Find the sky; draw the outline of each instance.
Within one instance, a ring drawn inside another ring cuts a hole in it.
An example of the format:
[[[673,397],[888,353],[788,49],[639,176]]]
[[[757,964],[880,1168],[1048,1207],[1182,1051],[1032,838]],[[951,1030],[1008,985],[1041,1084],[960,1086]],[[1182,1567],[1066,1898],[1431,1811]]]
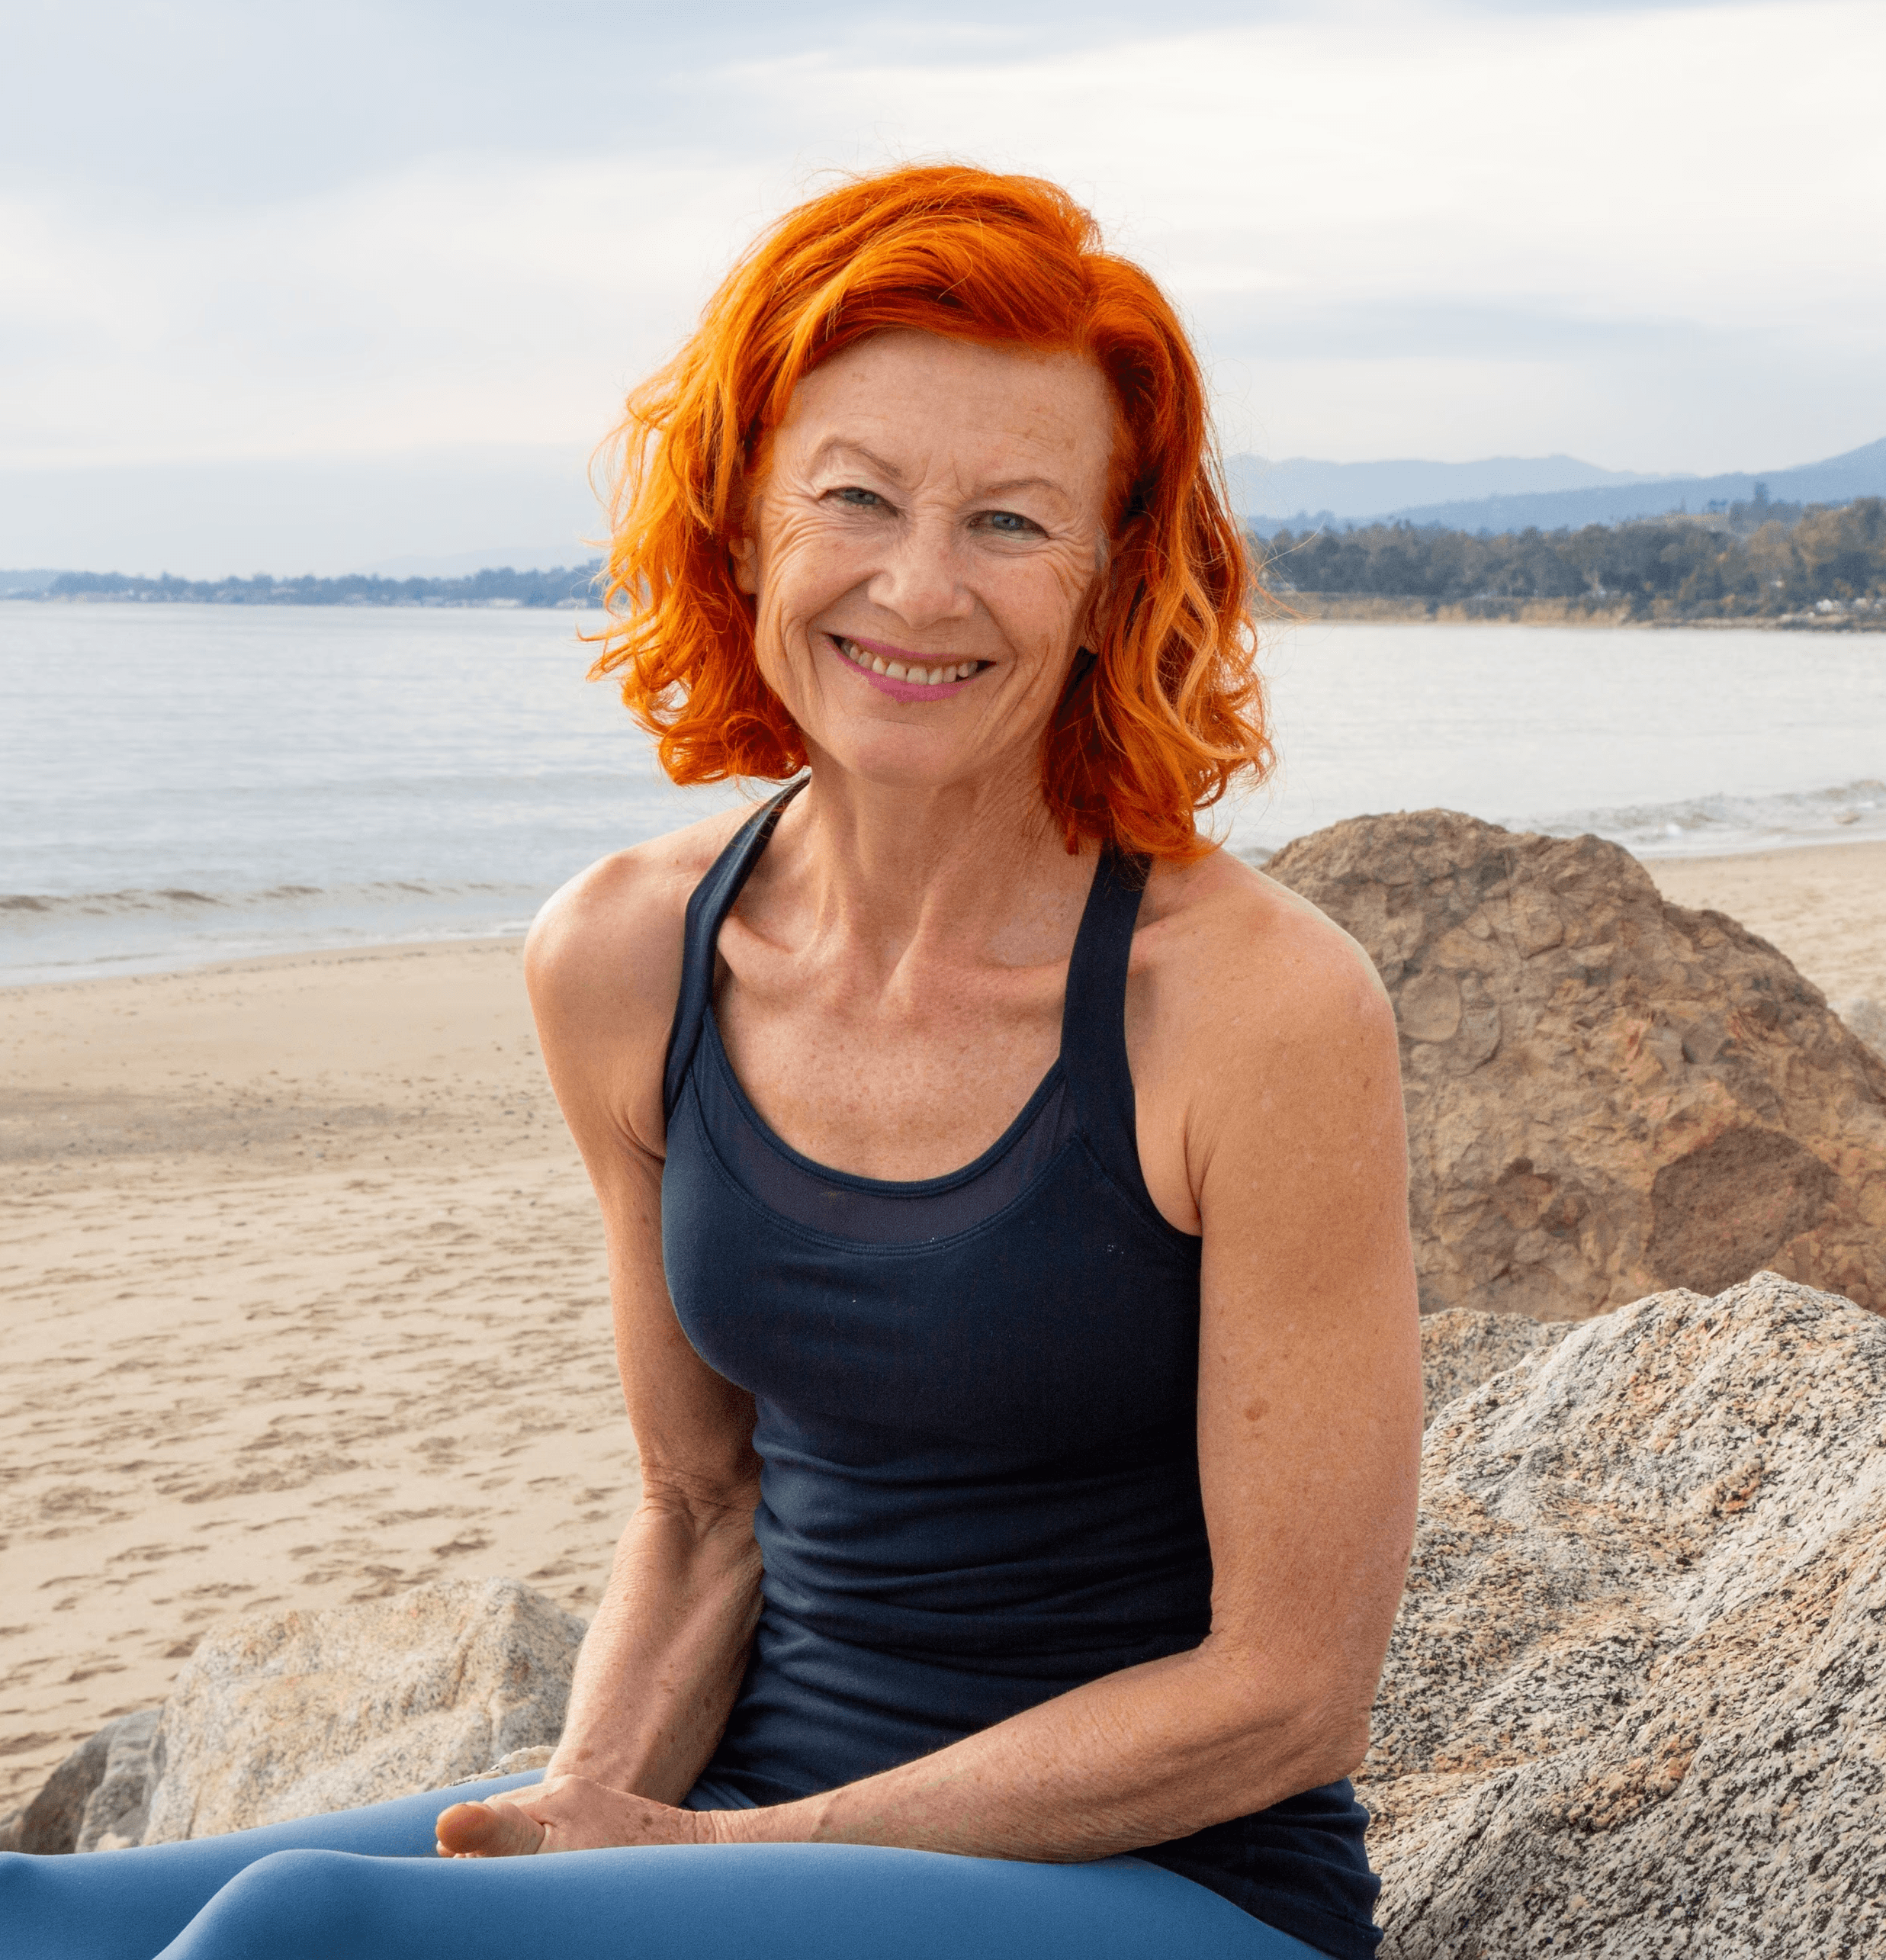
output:
[[[1807,462],[1886,435],[1884,8],[1875,0],[1750,0],[1744,5],[1282,4],[1110,0],[655,5],[574,0],[334,0],[317,9],[252,0],[9,0],[0,14],[0,563],[147,570],[319,570],[512,541],[506,525],[575,539],[590,517],[583,466],[629,384],[675,347],[718,275],[761,224],[840,171],[944,156],[1055,176],[1178,300],[1205,355],[1226,449],[1334,460],[1573,454],[1615,470],[1708,472]]]

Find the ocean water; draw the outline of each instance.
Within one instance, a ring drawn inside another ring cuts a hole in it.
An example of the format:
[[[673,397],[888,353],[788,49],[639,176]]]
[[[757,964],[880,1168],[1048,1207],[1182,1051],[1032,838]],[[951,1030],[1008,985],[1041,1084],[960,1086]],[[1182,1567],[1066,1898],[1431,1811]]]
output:
[[[149,970],[281,950],[522,932],[548,892],[596,856],[726,805],[737,790],[676,791],[662,778],[609,686],[586,683],[577,615],[511,611],[77,606],[0,604],[0,983]],[[1219,833],[1255,859],[1300,833],[1365,811],[1446,805],[1521,827],[1608,834],[1647,856],[1886,837],[1886,643],[1875,635],[1317,624],[1274,634],[1266,654],[1282,765],[1273,784],[1216,817]]]

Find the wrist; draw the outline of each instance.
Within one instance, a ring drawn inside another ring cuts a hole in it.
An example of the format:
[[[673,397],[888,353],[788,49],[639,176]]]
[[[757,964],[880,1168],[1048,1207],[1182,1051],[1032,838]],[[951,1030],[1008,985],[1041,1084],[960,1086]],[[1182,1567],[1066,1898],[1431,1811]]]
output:
[[[727,1844],[808,1843],[819,1841],[825,1834],[823,1822],[833,1794],[829,1792],[782,1804],[741,1809],[720,1810],[700,1813],[706,1833],[701,1841]]]
[[[685,1811],[682,1814],[689,1819],[692,1843],[706,1845],[727,1845],[754,1840],[741,1833],[737,1827],[741,1819],[753,1817],[757,1813],[732,1810],[712,1810],[697,1812]]]

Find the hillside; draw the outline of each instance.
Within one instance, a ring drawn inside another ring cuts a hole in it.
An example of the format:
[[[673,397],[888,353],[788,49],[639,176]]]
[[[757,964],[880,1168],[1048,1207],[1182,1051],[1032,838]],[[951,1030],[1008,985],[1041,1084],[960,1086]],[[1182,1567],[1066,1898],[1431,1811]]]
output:
[[[1795,505],[1843,503],[1857,498],[1886,496],[1886,438],[1835,457],[1798,467],[1714,475],[1646,477],[1603,471],[1569,456],[1454,464],[1427,463],[1330,464],[1299,459],[1273,465],[1251,456],[1233,457],[1226,464],[1235,504],[1266,535],[1287,524],[1299,533],[1315,522],[1410,522],[1470,532],[1503,532],[1617,523],[1677,512],[1700,513],[1759,499]]]

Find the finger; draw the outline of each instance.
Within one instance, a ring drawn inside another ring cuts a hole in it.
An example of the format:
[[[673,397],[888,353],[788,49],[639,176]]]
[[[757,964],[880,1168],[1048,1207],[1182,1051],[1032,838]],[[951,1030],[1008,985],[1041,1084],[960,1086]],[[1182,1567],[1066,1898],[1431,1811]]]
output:
[[[481,1802],[465,1802],[452,1805],[439,1816],[435,1829],[440,1856],[487,1857],[529,1855],[541,1849],[546,1833],[545,1827],[512,1804],[493,1805]]]

